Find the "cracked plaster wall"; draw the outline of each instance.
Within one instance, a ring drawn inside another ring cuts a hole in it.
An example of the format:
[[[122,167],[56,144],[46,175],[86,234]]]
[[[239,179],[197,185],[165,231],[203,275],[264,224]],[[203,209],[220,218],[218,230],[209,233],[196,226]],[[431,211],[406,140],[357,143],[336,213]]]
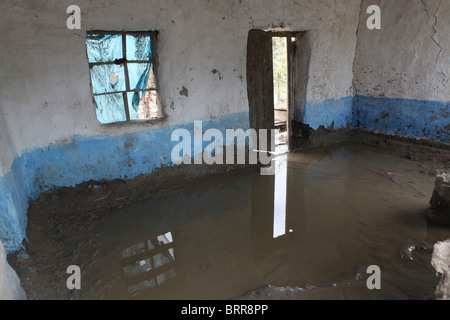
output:
[[[380,5],[382,15],[382,30],[369,30],[366,26],[368,15],[363,9],[358,30],[358,42],[354,67],[354,83],[357,94],[354,110],[353,125],[367,131],[411,137],[419,139],[435,140],[445,143],[450,143],[450,91],[449,85],[450,59],[450,0],[363,0],[362,9],[372,4]]]

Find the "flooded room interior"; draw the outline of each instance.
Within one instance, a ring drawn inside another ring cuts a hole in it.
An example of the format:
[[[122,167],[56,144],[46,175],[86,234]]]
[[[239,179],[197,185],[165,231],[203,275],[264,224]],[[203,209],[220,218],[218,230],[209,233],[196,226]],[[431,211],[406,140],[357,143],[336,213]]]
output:
[[[207,0],[63,1],[3,0],[0,4],[0,184],[0,300],[117,300],[238,301],[247,313],[256,301],[341,300],[450,300],[450,0]]]

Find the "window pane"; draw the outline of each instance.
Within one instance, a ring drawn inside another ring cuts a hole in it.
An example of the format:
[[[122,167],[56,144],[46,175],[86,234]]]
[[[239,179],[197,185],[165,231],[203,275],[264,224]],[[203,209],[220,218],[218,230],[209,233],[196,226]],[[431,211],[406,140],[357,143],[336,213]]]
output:
[[[105,62],[113,62],[114,60],[123,58],[122,41],[122,35],[104,35],[88,34],[86,42],[87,44],[87,50],[88,58],[90,63]]]
[[[174,260],[163,254],[157,254],[153,256],[153,259],[155,268],[158,268],[163,266],[169,263]]]
[[[127,45],[126,52],[128,61],[139,60],[150,60],[152,54],[151,49],[151,39],[150,35],[127,35],[126,38]]]
[[[109,65],[99,65],[91,67],[91,77],[93,89],[94,94],[111,93],[113,92],[124,91],[126,90],[126,82],[123,64],[119,66],[114,64]]]
[[[109,95],[95,96],[95,105],[96,109],[97,117],[100,122],[104,124],[126,121],[125,107],[122,94],[111,94]]]
[[[122,259],[126,259],[144,252],[146,251],[145,245],[146,244],[142,242],[125,249],[122,253]]]
[[[155,76],[154,73],[153,66],[152,64],[150,71],[150,72],[147,88],[148,89],[152,88],[156,88]]]
[[[131,265],[130,265],[123,267],[123,270],[126,276],[126,277],[131,278],[135,277],[141,274],[146,273],[152,270],[151,262],[149,258],[145,260],[139,261],[138,263]]]
[[[130,85],[131,90],[140,89],[146,89],[150,88],[149,84],[151,79],[154,84],[154,77],[151,77],[152,71],[152,67],[150,63],[128,63],[128,70]]]
[[[133,92],[127,93],[128,97],[129,109],[130,119],[133,120],[141,119],[139,120],[158,118],[158,91],[141,91],[139,92]]]

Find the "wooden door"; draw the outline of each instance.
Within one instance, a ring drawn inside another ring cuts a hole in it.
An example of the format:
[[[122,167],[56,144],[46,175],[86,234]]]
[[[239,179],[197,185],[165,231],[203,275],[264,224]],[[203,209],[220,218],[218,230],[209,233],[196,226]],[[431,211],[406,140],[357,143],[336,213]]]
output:
[[[274,98],[273,75],[272,33],[261,30],[251,30],[248,37],[247,52],[247,84],[250,118],[250,127],[256,130],[263,129],[268,129],[268,137],[267,148],[270,148],[271,134],[271,130],[274,129]]]

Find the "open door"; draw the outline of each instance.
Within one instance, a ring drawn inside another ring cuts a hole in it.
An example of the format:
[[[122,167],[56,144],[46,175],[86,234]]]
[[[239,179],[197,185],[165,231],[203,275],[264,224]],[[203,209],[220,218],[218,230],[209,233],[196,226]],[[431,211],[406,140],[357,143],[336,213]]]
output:
[[[294,115],[303,113],[305,109],[307,100],[307,88],[311,56],[311,48],[308,33],[304,32],[297,33],[290,38],[288,50],[290,50],[289,55],[289,85],[290,101],[289,105],[290,113],[290,119],[289,124],[291,127],[291,133],[289,136],[289,144],[293,149],[294,143],[294,132],[301,130],[300,128],[294,129],[293,124]]]
[[[247,52],[247,84],[250,118],[250,127],[256,130],[263,129],[267,129],[270,134],[271,130],[280,127],[275,124],[280,122],[280,110],[275,108],[274,93],[274,61],[280,54],[274,54],[273,38],[283,38],[285,42],[287,50],[287,116],[281,116],[287,131],[287,150],[291,152],[294,147],[294,134],[293,121],[295,113],[301,114],[305,107],[311,51],[307,32],[269,32],[262,30],[251,30],[248,37]],[[269,135],[268,146],[271,140]]]
[[[247,51],[247,84],[248,96],[250,111],[250,127],[255,130],[268,129],[268,141],[266,146],[270,146],[271,136],[271,130],[274,129],[274,100],[273,77],[273,70],[272,37],[272,33],[261,30],[250,30],[248,38]]]

